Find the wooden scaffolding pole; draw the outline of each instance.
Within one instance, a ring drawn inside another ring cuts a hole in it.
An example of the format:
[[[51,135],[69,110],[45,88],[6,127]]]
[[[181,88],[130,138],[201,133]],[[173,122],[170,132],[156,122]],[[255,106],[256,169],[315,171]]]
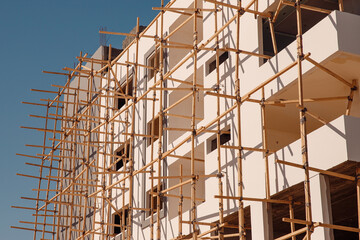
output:
[[[302,28],[301,3],[300,0],[296,0],[297,34],[297,55],[298,77],[298,89],[299,105],[301,108],[299,112],[300,128],[301,146],[302,156],[302,160],[304,167],[305,179],[304,183],[305,199],[305,205],[306,221],[311,224],[307,224],[306,235],[306,240],[311,240],[312,228],[312,216],[311,209],[310,186],[309,164],[308,153],[307,131],[306,126],[306,109],[304,105],[303,98],[304,93],[303,92],[302,60],[304,57],[303,48],[302,33],[303,35]]]
[[[64,221],[61,217],[63,211],[63,207],[61,203],[60,203],[57,205],[59,210],[59,214],[57,218],[56,236],[56,240],[60,238],[60,228],[61,220]],[[61,161],[61,165],[60,169],[61,169],[58,174],[58,176],[61,180],[62,179],[59,183],[58,186],[59,191],[62,191],[63,187],[64,183],[65,185],[65,180],[63,179],[61,178],[65,177],[64,166],[65,168],[65,161]],[[61,115],[68,116],[69,103],[65,103],[64,106],[62,113],[63,114]],[[62,118],[61,127],[62,129],[66,128],[66,125],[69,124],[66,120],[64,122],[64,118]],[[65,143],[60,144],[64,147],[61,148],[67,148],[65,147],[69,144]],[[61,202],[61,200],[64,196],[65,199],[65,196],[60,195],[58,201]],[[69,95],[67,94],[66,97],[66,102],[70,101],[69,100]],[[65,156],[65,151],[61,151],[61,153],[60,155],[64,154]],[[61,138],[65,138],[62,133]],[[68,89],[67,89],[67,92],[71,91]]]
[[[35,223],[34,230],[35,228],[33,239],[36,240],[37,229],[37,225],[36,224],[38,220],[38,212],[39,202],[37,199],[36,204],[36,209],[35,214],[36,214],[35,219]],[[43,166],[45,161],[46,160],[42,159],[40,168],[39,173],[40,178],[38,182],[38,189],[42,188],[41,187],[41,181],[43,173]],[[46,132],[44,132],[43,145],[43,146],[47,145],[46,144]],[[49,104],[47,104],[46,113],[46,117],[47,117],[49,113]],[[45,124],[44,128],[47,129],[48,125],[48,119],[46,118],[45,120]],[[39,199],[40,197],[40,191],[37,191],[37,197],[35,198]],[[44,155],[47,148],[43,147],[42,152]]]
[[[163,92],[162,88],[165,87],[164,76],[165,69],[164,68],[164,50],[163,45],[160,41],[160,47],[159,50],[160,52],[159,57],[160,55],[159,69],[160,85],[161,89],[159,93],[159,114],[158,112],[159,119],[159,123],[158,150],[157,173],[158,176],[161,177],[162,173],[162,165],[161,163],[163,146],[163,127],[164,123],[163,121],[165,116],[163,111],[164,105],[164,99]],[[161,179],[159,178],[157,181],[156,209],[157,214],[156,217],[156,240],[161,240],[161,221],[160,217],[161,203],[161,194],[160,196],[161,188]],[[166,40],[164,37],[164,12],[163,9],[160,13],[160,39],[161,41]],[[161,7],[164,7],[164,0],[161,0]]]
[[[74,168],[75,170],[76,163],[76,159],[78,151],[78,147],[76,143],[77,141],[78,135],[76,129],[71,136],[71,140],[75,142],[72,146],[73,148],[71,153],[73,158],[70,161],[70,169]],[[77,79],[77,90],[73,90],[76,94],[74,98],[73,114],[74,118],[78,113],[79,104],[80,100],[80,93],[79,88],[80,90],[81,79],[80,74]],[[66,229],[67,233],[67,237],[68,239],[72,239],[73,237],[72,236],[73,222],[72,222],[75,210],[73,205],[71,204],[67,206],[70,208],[70,216],[68,220],[69,222],[68,226],[70,226]],[[72,178],[72,182],[75,182],[76,174],[74,170],[71,175],[73,179]],[[74,195],[69,195],[70,200],[69,202],[73,203],[74,201]],[[70,187],[70,191],[73,192],[75,191],[75,186],[74,184]],[[81,67],[82,63],[80,60],[79,65],[81,69]],[[82,56],[82,53],[80,53],[80,56]],[[75,224],[75,230],[77,224]]]
[[[221,147],[220,149],[221,141],[220,143],[221,131],[221,123],[220,118],[217,122],[217,136],[216,134],[217,140],[217,160],[218,182],[218,190],[219,196],[223,196],[223,191],[222,172]],[[220,92],[220,70],[219,66],[220,64],[219,39],[219,35],[216,35],[215,42],[216,40],[216,46],[215,44],[216,52],[216,93],[219,94]],[[224,223],[224,213],[223,198],[219,198],[219,223],[220,225]],[[214,13],[214,22],[215,20],[214,29],[215,34],[218,30],[218,15],[216,10]],[[219,116],[221,111],[220,100],[221,99],[219,95],[216,96],[217,100],[217,116]],[[223,232],[224,230],[225,229],[221,228],[218,230],[219,240],[223,240]],[[214,2],[214,9],[217,9],[218,5]]]
[[[51,180],[50,177],[52,174],[53,157],[51,155],[50,160],[50,164],[49,166],[50,168],[48,172],[49,176],[47,178],[47,189],[50,189]],[[47,210],[48,204],[45,208],[44,215],[45,215],[43,219],[44,226],[42,234],[42,238],[45,238],[45,224],[47,220],[46,214],[48,209]],[[54,123],[54,127],[53,125],[54,130],[53,132],[53,136],[54,138],[56,134],[55,129],[57,129],[58,121],[59,120],[55,120]],[[59,107],[59,103],[57,103],[56,106],[56,114],[58,114]],[[48,200],[49,198],[49,192],[50,191],[46,192],[46,198],[44,199]],[[54,148],[55,144],[54,140],[53,142],[52,140],[52,148]],[[54,205],[54,209],[56,212],[56,206],[58,205]]]
[[[239,240],[245,240],[246,238],[244,207],[243,199],[243,173],[242,154],[242,150],[239,148],[237,151],[237,158],[238,190],[238,194],[239,198],[238,203],[238,222]],[[240,88],[239,65],[239,55],[240,54],[236,53],[235,66],[235,94],[237,98],[236,107],[236,124],[238,136],[237,137],[237,145],[242,147],[241,132],[241,97]],[[241,13],[239,9],[236,14],[236,48],[239,49],[240,42],[240,19]],[[238,8],[241,9],[241,1],[238,1]]]
[[[195,177],[195,148],[196,142],[195,144],[196,136],[196,100],[197,70],[198,38],[198,32],[197,21],[198,11],[194,12],[193,25],[193,33],[194,31],[193,39],[193,80],[192,103],[192,112],[191,127],[192,131],[191,138],[191,170],[190,174],[194,177],[191,180],[191,212],[192,234],[193,240],[197,240],[197,227],[196,223],[197,219],[196,196],[196,183],[197,179]],[[194,9],[197,9],[198,4],[196,0],[194,0]]]
[[[132,114],[131,125],[131,132],[132,134],[130,138],[129,165],[129,205],[128,221],[127,234],[127,239],[130,240],[132,239],[132,233],[133,203],[133,182],[134,160],[134,141],[135,125],[136,105],[134,104],[132,105],[132,109],[131,116]],[[135,39],[135,62],[138,63],[139,53],[139,39],[140,31],[139,18],[137,18],[136,31],[137,35]],[[138,77],[138,67],[137,63],[134,67],[134,73],[133,77],[134,81],[134,85],[133,96],[135,100],[137,95]]]
[[[157,94],[156,96],[157,91],[153,91],[153,96],[152,107],[152,111],[151,130],[150,128],[151,133],[150,144],[151,148],[150,153],[150,160],[151,162],[154,160],[154,156],[155,126],[155,113],[156,101],[155,101]],[[150,240],[154,240],[154,197],[151,196],[150,199]],[[152,164],[150,167],[150,191],[153,191],[154,187],[154,181],[153,176],[154,178],[154,168]],[[155,63],[157,63],[161,60],[158,57],[157,51],[158,51],[157,47],[155,46],[154,54],[155,56]],[[154,85],[156,85],[157,79],[157,75],[158,71],[156,70],[155,69],[154,78]],[[158,25],[159,25],[158,21],[155,22],[156,26],[156,34],[154,35],[158,36]],[[157,126],[158,128],[161,126]]]

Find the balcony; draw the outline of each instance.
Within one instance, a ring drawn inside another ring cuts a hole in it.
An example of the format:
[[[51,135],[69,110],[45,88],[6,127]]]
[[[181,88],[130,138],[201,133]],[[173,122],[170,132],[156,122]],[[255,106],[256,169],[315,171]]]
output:
[[[344,12],[334,11],[326,17],[304,34],[303,38],[305,54],[310,52],[313,60],[335,73],[345,80],[351,85],[353,81],[360,78],[360,71],[358,70],[360,59],[360,16]],[[303,64],[303,86],[305,99],[343,97],[340,99],[335,99],[327,101],[316,101],[306,102],[305,107],[312,113],[314,113],[326,122],[332,121],[345,113],[347,107],[348,101],[347,97],[350,93],[350,87],[308,61],[304,59]],[[286,146],[300,137],[299,132],[299,110],[295,102],[292,104],[280,105],[267,105],[266,110],[266,116],[269,138],[269,149],[277,150]],[[243,91],[249,91],[253,88],[283,69],[290,64],[296,61],[296,41],[294,41],[275,56],[259,68],[255,73],[247,74],[249,78],[256,80],[254,82],[248,81],[244,86]],[[265,87],[266,101],[293,100],[298,99],[298,86],[297,82],[298,70],[295,66]],[[319,120],[309,117],[307,119],[308,132],[312,132],[323,125]],[[351,115],[356,116],[360,116],[360,104],[353,104],[351,111]],[[357,102],[359,98],[359,92],[355,91],[354,102]]]
[[[325,170],[330,169],[347,161],[353,161],[360,162],[360,150],[359,146],[360,138],[360,118],[343,115],[314,131],[308,135],[308,146],[309,166]],[[276,163],[275,159],[281,160],[302,165],[301,144],[301,140],[299,139],[271,155],[269,165],[271,184],[271,193],[274,194],[298,183],[304,181],[304,170],[299,168]],[[319,174],[316,172],[310,172],[310,177]]]

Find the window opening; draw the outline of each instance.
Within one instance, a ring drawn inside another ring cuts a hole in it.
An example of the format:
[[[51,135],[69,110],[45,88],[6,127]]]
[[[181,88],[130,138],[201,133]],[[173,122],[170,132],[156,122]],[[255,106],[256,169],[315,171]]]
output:
[[[219,57],[219,66],[228,59],[229,56],[228,52],[223,52]],[[215,59],[209,63],[208,68],[208,74],[209,74],[215,70],[216,68],[216,56]]]
[[[149,58],[148,61],[148,66],[153,67],[157,69],[159,68],[160,64],[160,52],[158,49],[155,54],[154,52]],[[153,69],[149,69],[148,73],[149,75],[149,79],[151,79],[155,76],[155,72],[157,72]]]
[[[222,132],[220,135],[220,145],[223,145],[231,140],[231,136],[230,129],[225,131],[223,129]],[[210,140],[210,151],[208,152],[211,152],[215,150],[216,148],[217,150],[217,136],[216,134],[214,138]]]
[[[115,152],[115,155],[118,157],[114,160],[117,161],[115,166],[115,170],[118,171],[123,168],[124,164],[124,160],[125,160],[127,164],[129,162],[130,154],[130,144],[125,144],[125,147],[123,147]],[[126,155],[125,152],[125,148],[126,150]],[[118,159],[121,158],[120,160]]]
[[[123,229],[126,230],[128,222],[128,216],[129,211],[127,207],[123,208],[125,209],[121,209],[119,212],[122,214],[115,213],[113,216],[113,221],[114,225],[121,225],[119,226],[113,226],[113,233],[116,234],[116,235],[121,233],[122,231],[122,227],[120,226],[123,226]]]
[[[153,213],[156,213],[157,211],[157,195],[156,195],[152,193],[157,193],[157,186],[154,186],[152,190],[151,189],[146,192],[146,208],[151,209],[153,209]],[[163,208],[163,200],[160,196],[160,210],[164,209]],[[149,217],[151,213],[151,211],[146,211],[146,217]],[[160,191],[164,190],[163,189],[163,187],[161,184],[160,186]],[[151,199],[153,200],[152,205],[151,204]]]
[[[160,125],[159,127],[160,122],[159,120],[159,116],[157,116],[156,118],[155,116],[154,123],[154,133],[153,131],[154,139],[154,143],[157,139],[158,140]],[[152,120],[147,123],[147,134],[150,135],[152,134],[152,125],[153,121]],[[148,138],[147,142],[147,146],[151,145],[151,138]]]
[[[122,91],[119,90],[116,92],[121,93],[125,93],[127,95],[132,97],[133,95],[133,76],[129,77],[129,82],[125,81],[121,87]],[[126,99],[121,97],[121,95],[117,95],[116,102],[115,100],[116,109],[121,109],[126,103]]]

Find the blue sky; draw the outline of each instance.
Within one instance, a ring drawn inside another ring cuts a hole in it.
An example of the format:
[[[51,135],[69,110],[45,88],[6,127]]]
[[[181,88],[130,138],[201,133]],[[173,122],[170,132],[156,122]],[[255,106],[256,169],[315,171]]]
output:
[[[123,32],[129,32],[136,24],[136,18],[140,16],[140,25],[147,25],[156,15],[159,11],[153,11],[151,7],[160,6],[160,0],[136,0],[132,1],[116,0],[104,0],[100,1],[90,0],[64,0],[60,1],[48,0],[14,0],[10,1],[1,1],[0,10],[0,78],[1,82],[0,102],[1,106],[0,113],[0,150],[1,154],[0,177],[0,239],[32,239],[34,232],[10,229],[11,224],[19,226],[18,220],[32,221],[31,211],[10,208],[11,205],[24,206],[34,206],[34,201],[20,200],[20,196],[29,197],[34,197],[34,193],[31,189],[36,188],[37,180],[16,176],[16,172],[32,175],[38,175],[37,168],[25,165],[24,162],[35,162],[31,159],[18,156],[14,153],[20,153],[35,155],[37,150],[25,146],[25,144],[41,145],[42,135],[33,130],[21,129],[20,126],[43,126],[42,119],[29,118],[28,114],[44,115],[46,108],[21,104],[21,101],[38,102],[40,98],[53,98],[51,94],[31,92],[30,88],[56,90],[51,88],[50,84],[64,84],[65,79],[61,76],[54,76],[42,73],[43,70],[54,71],[60,71],[64,67],[73,67],[80,52],[92,54],[99,47],[99,36],[98,31],[100,27],[106,27],[108,31]],[[121,48],[122,37],[116,36],[111,36],[108,41],[115,47]]]

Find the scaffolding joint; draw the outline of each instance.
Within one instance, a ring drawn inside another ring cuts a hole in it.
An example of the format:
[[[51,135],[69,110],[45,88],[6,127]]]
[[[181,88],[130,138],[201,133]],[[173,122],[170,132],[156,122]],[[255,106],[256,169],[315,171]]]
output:
[[[245,12],[244,8],[240,8],[238,11],[238,14],[241,16],[245,14]]]
[[[306,153],[307,153],[307,148],[305,145],[302,149],[302,155]],[[307,164],[309,163],[306,163],[303,165]],[[308,166],[307,165],[307,167],[308,167]]]
[[[301,110],[302,113],[306,113],[307,112],[307,108],[305,107],[304,106]]]
[[[300,119],[300,123],[302,123],[302,124],[306,122],[306,117],[304,116]]]
[[[308,162],[305,162],[303,165],[303,169],[306,170],[309,166]]]
[[[263,106],[265,105],[265,98],[262,98],[260,101],[260,105]]]
[[[196,129],[193,129],[192,131],[192,135],[195,137],[197,133]]]
[[[308,225],[308,231],[312,233],[314,232],[314,221],[313,223],[312,221],[310,225]]]
[[[240,95],[238,94],[236,94],[236,100],[237,104],[241,105],[242,104],[242,100]]]
[[[302,61],[305,59],[305,55],[302,53],[300,54],[298,54],[299,59]]]
[[[217,93],[220,89],[220,85],[218,84],[216,84],[212,87],[213,91],[217,91]]]

